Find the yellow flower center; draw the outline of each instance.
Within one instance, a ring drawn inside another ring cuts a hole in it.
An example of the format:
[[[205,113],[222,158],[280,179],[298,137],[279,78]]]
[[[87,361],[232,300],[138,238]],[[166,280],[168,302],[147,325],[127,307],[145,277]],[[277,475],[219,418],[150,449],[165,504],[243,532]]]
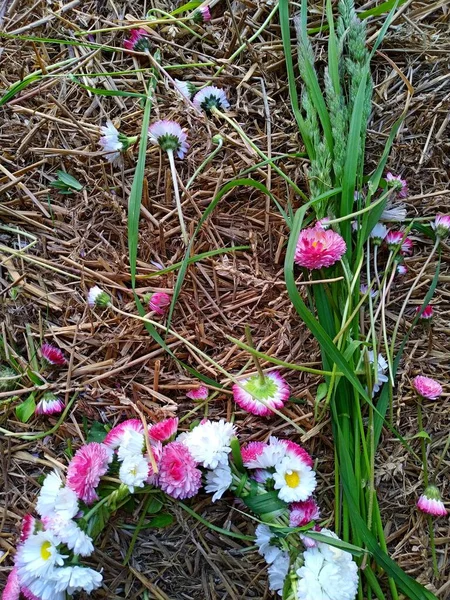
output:
[[[299,485],[300,481],[300,476],[298,472],[296,471],[287,471],[285,475],[285,480],[287,485],[291,488],[295,488]]]
[[[312,247],[315,248],[318,246],[318,242],[317,241],[313,241],[312,243]]]
[[[42,544],[40,552],[41,556],[42,559],[46,561],[47,560],[51,557],[51,553],[48,549],[52,546],[51,542],[47,541]]]
[[[130,473],[132,476],[136,476],[137,474],[137,470],[136,468],[132,468],[130,471]]]

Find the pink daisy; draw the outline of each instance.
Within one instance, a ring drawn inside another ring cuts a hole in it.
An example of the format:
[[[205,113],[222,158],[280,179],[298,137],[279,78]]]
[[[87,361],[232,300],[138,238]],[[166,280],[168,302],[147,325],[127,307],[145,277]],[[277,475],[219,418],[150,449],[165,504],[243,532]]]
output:
[[[447,515],[447,511],[442,500],[438,489],[434,485],[429,485],[424,492],[420,497],[417,502],[417,507],[423,512],[436,517],[445,516]]]
[[[154,440],[165,441],[171,438],[177,432],[178,424],[178,418],[169,418],[153,425],[149,429],[149,437]]]
[[[404,232],[390,230],[385,237],[385,241],[387,245],[390,250],[397,250],[399,247],[402,253],[408,255],[412,253],[413,243],[410,239],[404,236]]]
[[[20,536],[20,542],[22,543],[27,540],[29,536],[33,534],[36,524],[36,519],[30,514],[25,514],[23,518]]]
[[[438,214],[435,218],[435,222],[431,226],[435,231],[437,236],[445,238],[449,235],[450,231],[450,215]]]
[[[221,89],[214,86],[208,86],[203,88],[194,96],[193,101],[194,106],[199,110],[203,109],[207,114],[211,113],[212,109],[216,108],[220,110],[223,109],[228,109],[230,105],[227,99],[225,92]]]
[[[180,159],[183,159],[189,147],[186,131],[182,129],[178,123],[168,120],[160,120],[150,126],[148,130],[149,138],[152,143],[157,144],[165,151],[175,152]]]
[[[186,393],[186,397],[187,397],[193,400],[205,400],[208,398],[209,392],[208,388],[205,386],[200,386]]]
[[[150,297],[149,304],[149,309],[155,312],[160,315],[164,315],[167,311],[169,307],[171,302],[171,298],[168,294],[161,292],[156,292]]]
[[[294,260],[300,266],[305,267],[311,270],[331,266],[341,259],[346,250],[346,245],[344,239],[337,233],[331,229],[325,230],[318,228],[309,228],[301,231],[297,243]]]
[[[311,467],[313,466],[314,462],[311,456],[306,450],[296,443],[290,440],[284,440],[279,440],[286,448],[286,456],[291,457],[296,457],[300,459],[307,465]]]
[[[50,344],[45,343],[41,347],[41,353],[44,359],[50,364],[58,366],[62,366],[66,364],[66,360],[62,351],[58,348]]]
[[[244,466],[248,467],[248,463],[257,459],[262,454],[264,450],[268,445],[263,442],[256,441],[248,443],[241,448],[241,453]]]
[[[193,497],[197,494],[201,486],[201,471],[196,468],[196,464],[188,449],[183,443],[174,441],[163,448],[162,456],[159,466],[159,485],[162,490],[169,495],[175,498],[182,499]]]
[[[121,423],[110,430],[106,436],[103,442],[104,445],[113,450],[117,448],[122,444],[124,440],[127,435],[127,431],[130,429],[142,434],[144,433],[144,428],[142,422],[138,419],[130,419]]]
[[[430,320],[432,319],[434,310],[432,305],[427,305],[423,310],[421,315],[420,315],[420,319],[425,320]],[[420,314],[421,309],[420,305],[419,307],[416,308],[416,315]]]
[[[401,178],[400,176],[394,175],[389,171],[386,176],[386,182],[393,182],[399,190],[398,195],[401,198],[406,198],[408,194],[408,185],[406,180]]]
[[[272,408],[281,409],[289,398],[289,386],[283,377],[276,371],[272,371],[265,374],[264,379],[262,383],[258,374],[245,379],[240,380],[239,384],[234,384],[232,389],[235,402],[243,409],[252,414],[263,416],[271,416],[273,413]]]
[[[424,376],[416,376],[413,381],[413,386],[416,392],[422,397],[431,400],[435,400],[442,394],[443,390],[441,384],[435,380],[431,378]]]
[[[313,520],[317,520],[320,516],[319,507],[312,497],[307,500],[302,502],[295,502],[290,505],[289,524],[290,527],[303,527]]]
[[[82,501],[89,505],[98,500],[98,496],[95,490],[99,484],[102,476],[107,472],[109,464],[111,460],[111,453],[106,445],[95,442],[91,442],[78,450],[70,462],[67,470],[66,483],[69,488],[73,490]]]
[[[152,465],[149,461],[148,477],[146,481],[147,484],[155,486],[158,485],[159,479],[159,467],[162,455],[163,450],[163,446],[161,441],[155,440],[150,440],[151,444],[151,449],[158,469],[158,473],[155,473]]]
[[[211,20],[211,15],[210,10],[208,6],[202,6],[204,7],[200,7],[192,14],[192,19],[195,23],[202,24]]]
[[[17,567],[14,567],[8,576],[4,590],[3,589],[2,600],[19,600],[20,596],[20,585]]]
[[[52,393],[50,392],[45,392],[36,407],[35,412],[36,415],[47,415],[58,414],[62,412],[65,406],[63,401]]]
[[[36,596],[26,587],[21,587],[21,592],[26,599],[27,600],[42,600]]]
[[[403,276],[407,273],[408,269],[407,268],[404,264],[399,264],[397,267],[397,271],[398,275]]]
[[[145,30],[140,28],[138,29],[134,29],[130,31],[130,37],[123,42],[124,48],[128,50],[144,52],[150,48],[150,43],[148,37],[148,32]]]

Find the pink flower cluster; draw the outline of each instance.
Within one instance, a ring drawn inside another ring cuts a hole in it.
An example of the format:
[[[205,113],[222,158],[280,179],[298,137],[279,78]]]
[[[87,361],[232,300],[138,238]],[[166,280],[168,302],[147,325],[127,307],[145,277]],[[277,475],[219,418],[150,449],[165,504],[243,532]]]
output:
[[[297,265],[313,270],[331,266],[341,259],[346,251],[346,244],[343,238],[337,233],[331,229],[323,229],[324,223],[321,221],[319,226],[301,230],[297,243],[294,259]]]

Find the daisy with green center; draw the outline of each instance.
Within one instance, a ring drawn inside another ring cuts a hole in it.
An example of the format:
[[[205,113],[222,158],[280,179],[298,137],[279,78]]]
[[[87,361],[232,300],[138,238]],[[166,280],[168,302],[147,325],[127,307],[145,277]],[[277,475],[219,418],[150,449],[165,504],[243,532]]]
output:
[[[148,127],[149,138],[152,143],[157,144],[167,153],[171,170],[173,184],[176,203],[180,224],[183,241],[187,246],[188,242],[188,238],[183,216],[179,191],[177,175],[174,158],[174,152],[178,158],[183,159],[189,147],[187,140],[187,135],[177,122],[166,120],[161,120]]]
[[[202,89],[194,96],[193,101],[194,106],[199,110],[204,110],[209,115],[214,112],[220,111],[222,109],[228,109],[230,105],[227,99],[225,92],[221,89],[214,86],[207,86]]]
[[[274,414],[273,408],[277,410],[281,409],[289,398],[289,386],[277,370],[265,374],[252,376],[242,380],[237,384],[233,385],[232,389],[235,402],[243,409],[250,413],[255,415],[269,417]]]

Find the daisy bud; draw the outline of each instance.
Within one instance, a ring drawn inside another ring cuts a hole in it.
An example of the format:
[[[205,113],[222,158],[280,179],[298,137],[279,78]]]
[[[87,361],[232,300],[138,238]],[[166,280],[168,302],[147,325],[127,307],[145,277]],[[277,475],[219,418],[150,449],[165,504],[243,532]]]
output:
[[[388,232],[386,226],[381,223],[377,223],[370,233],[370,236],[375,246],[376,245],[380,245],[385,238]]]
[[[431,305],[427,305],[423,310],[421,314],[420,315],[420,320],[429,321],[432,319],[433,315],[433,306]],[[421,307],[417,307],[416,310],[416,316],[417,314],[418,316],[421,311]]]
[[[447,516],[447,511],[441,498],[439,490],[433,485],[429,485],[424,492],[420,497],[417,502],[417,506],[419,510],[425,513],[435,517]]]
[[[212,141],[213,144],[218,145],[222,143],[223,143],[223,137],[219,134],[217,134],[213,136]]]
[[[193,13],[192,18],[193,21],[198,24],[202,24],[211,20],[211,14],[208,6],[204,6],[199,8]]]
[[[224,91],[214,86],[207,86],[199,91],[193,98],[193,105],[199,110],[203,109],[209,116],[213,108],[222,109],[228,109],[230,106]]]
[[[264,375],[264,381],[262,382],[259,375],[255,375],[245,379],[240,380],[239,384],[234,384],[232,389],[235,402],[243,409],[252,414],[262,416],[271,416],[273,413],[272,408],[281,409],[289,398],[289,386],[282,376],[275,370]]]
[[[398,190],[398,196],[401,198],[406,198],[408,194],[408,188],[407,181],[401,178],[400,176],[394,175],[389,171],[386,176],[386,182],[393,187]]]
[[[139,52],[144,52],[150,49],[150,42],[148,38],[148,33],[146,30],[139,28],[141,29],[135,29],[130,31],[130,37],[124,41],[123,45],[125,49],[134,51]]]
[[[58,348],[50,344],[42,344],[41,351],[42,356],[50,365],[62,366],[66,364],[66,360],[62,351]]]
[[[62,412],[65,406],[62,400],[50,392],[46,392],[42,397],[36,407],[35,412],[36,415],[47,415],[58,414]]]
[[[295,252],[295,263],[311,270],[331,266],[341,259],[346,250],[346,244],[343,238],[337,233],[331,229],[325,230],[316,227],[302,230],[300,233]]]
[[[397,271],[398,275],[402,276],[406,275],[407,271],[408,271],[407,267],[403,264],[398,264],[397,267]]]
[[[87,301],[90,307],[98,306],[104,308],[108,306],[111,302],[111,298],[106,292],[102,291],[100,287],[94,286],[89,289]]]
[[[208,398],[209,392],[207,387],[205,386],[200,386],[194,389],[193,389],[186,394],[186,397],[191,399],[194,400],[205,400]]]
[[[400,249],[401,253],[407,255],[412,253],[413,242],[408,238],[404,236],[404,232],[398,231],[389,230],[384,239],[390,251],[394,251]]]
[[[435,231],[437,236],[442,238],[446,238],[450,233],[450,215],[437,214],[435,221],[431,226]]]
[[[369,291],[369,294],[371,298],[375,298],[377,296],[377,292],[374,290],[370,289],[370,293],[368,286],[365,284],[361,284],[360,287],[360,294],[363,296],[367,294]]]
[[[16,389],[17,385],[16,372],[12,368],[5,366],[0,366],[0,392],[10,391]]]
[[[413,381],[413,386],[418,395],[426,399],[432,400],[436,400],[442,394],[443,390],[441,384],[435,380],[431,378],[424,376],[416,376]]]
[[[178,158],[183,159],[189,147],[187,141],[187,133],[181,128],[179,124],[173,121],[165,120],[161,120],[148,127],[149,138],[152,143],[157,144],[165,151],[171,151],[177,154]]]
[[[290,505],[289,524],[290,527],[302,527],[306,525],[310,522],[319,519],[320,515],[319,507],[312,497],[307,500],[302,502],[296,502]]]
[[[169,307],[171,302],[171,298],[168,294],[161,292],[156,292],[150,297],[149,304],[149,309],[155,312],[159,315],[164,315],[167,311]]]
[[[189,99],[197,92],[197,88],[192,83],[188,81],[183,81],[178,79],[174,79],[176,87],[181,94],[188,99]]]

